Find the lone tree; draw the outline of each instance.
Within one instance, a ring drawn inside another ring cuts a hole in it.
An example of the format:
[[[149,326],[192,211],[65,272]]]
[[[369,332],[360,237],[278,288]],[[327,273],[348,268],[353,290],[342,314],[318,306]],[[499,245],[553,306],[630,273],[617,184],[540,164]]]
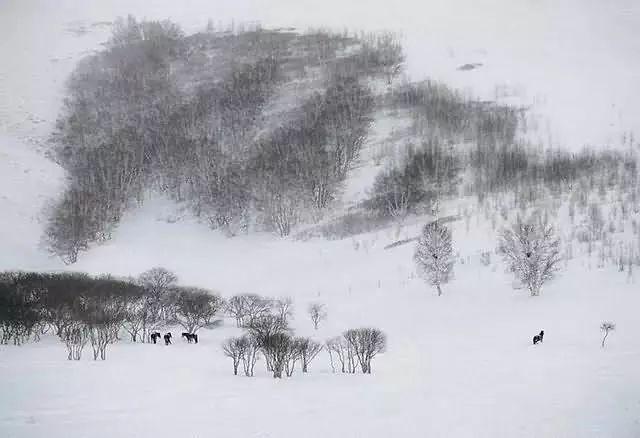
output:
[[[536,224],[532,223],[525,224],[519,221],[510,229],[505,229],[500,233],[499,250],[508,266],[509,270],[514,273],[518,280],[527,287],[532,296],[538,296],[543,284],[554,278],[555,274],[559,270],[560,254],[560,240],[555,234],[553,228],[544,221],[540,221]]]
[[[142,342],[145,342],[150,333],[157,330],[165,321],[169,319],[169,296],[177,281],[177,276],[173,273],[162,267],[156,267],[142,273],[138,278],[139,285],[144,289],[145,293],[139,305],[134,308],[135,314],[130,316],[140,321],[141,326]]]
[[[271,368],[274,378],[281,378],[286,365],[288,373],[292,371],[292,364],[289,363],[295,351],[295,344],[293,338],[287,333],[280,332],[268,335],[260,340],[260,344],[262,352]]]
[[[222,345],[224,355],[232,359],[233,361],[233,371],[234,375],[238,375],[238,367],[242,359],[244,352],[245,345],[242,338],[234,337],[235,338],[230,338],[224,341]]]
[[[195,333],[201,328],[214,326],[216,322],[215,318],[220,311],[224,308],[225,304],[224,300],[218,295],[203,289],[188,287],[176,288],[174,316],[174,322],[180,325],[189,333]]]
[[[616,330],[615,329],[615,323],[605,321],[601,324],[600,328],[604,333],[604,337],[603,337],[601,346],[604,348],[606,339],[610,331]]]
[[[327,319],[327,313],[323,304],[319,303],[311,303],[308,308],[308,312],[313,323],[315,329],[317,330],[319,326],[320,321]]]
[[[343,337],[347,341],[348,349],[348,354],[351,360],[357,360],[361,367],[362,373],[371,374],[371,361],[378,353],[386,351],[386,336],[381,330],[374,328],[360,328],[358,329],[349,329],[343,333]]]
[[[298,338],[297,342],[300,354],[300,359],[302,363],[302,372],[307,374],[308,370],[308,366],[323,348],[323,345],[309,338],[304,338],[300,337],[302,338]]]
[[[414,256],[420,275],[433,286],[435,286],[438,292],[438,296],[442,295],[441,284],[449,281],[452,275],[454,262],[452,243],[452,236],[450,230],[436,220],[426,225],[425,226],[419,239]]]

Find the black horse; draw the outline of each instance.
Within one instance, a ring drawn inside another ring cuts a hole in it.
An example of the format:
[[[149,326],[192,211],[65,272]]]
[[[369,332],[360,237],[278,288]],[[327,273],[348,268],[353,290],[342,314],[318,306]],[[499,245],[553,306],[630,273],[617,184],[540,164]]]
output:
[[[165,346],[166,345],[170,345],[171,343],[171,339],[172,335],[171,332],[169,332],[164,335]]]
[[[538,342],[542,343],[543,341],[544,334],[544,330],[541,330],[541,332],[533,337],[533,343],[534,345],[538,343]]]
[[[187,333],[189,332],[183,332],[182,335],[182,337],[186,339],[188,343],[190,343],[195,342],[197,345],[198,341],[198,337],[197,334]]]
[[[150,334],[151,342],[152,340],[153,344],[156,344],[157,340],[161,337],[161,334],[158,332],[154,332]]]

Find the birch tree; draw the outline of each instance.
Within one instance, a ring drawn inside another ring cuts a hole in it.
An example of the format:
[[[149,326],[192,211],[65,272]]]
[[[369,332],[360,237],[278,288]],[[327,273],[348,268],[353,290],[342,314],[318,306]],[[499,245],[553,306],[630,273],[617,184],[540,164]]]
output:
[[[537,223],[523,223],[519,221],[510,229],[504,229],[500,235],[499,250],[508,268],[516,277],[530,292],[531,296],[538,296],[544,283],[552,280],[559,269],[560,259],[560,240],[555,234],[554,229],[544,220]]]
[[[436,288],[438,292],[438,296],[442,295],[441,285],[448,282],[452,277],[454,261],[452,242],[452,236],[449,229],[437,220],[426,225],[423,229],[415,251],[414,258],[420,275],[429,283]]]

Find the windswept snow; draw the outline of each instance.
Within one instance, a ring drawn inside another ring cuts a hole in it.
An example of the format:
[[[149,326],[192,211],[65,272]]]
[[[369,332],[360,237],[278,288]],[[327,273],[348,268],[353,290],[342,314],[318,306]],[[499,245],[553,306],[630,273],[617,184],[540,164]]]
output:
[[[99,49],[110,33],[109,21],[130,13],[142,18],[176,20],[190,33],[204,28],[209,17],[219,26],[258,20],[265,26],[324,26],[371,30],[383,28],[402,31],[408,58],[408,75],[415,80],[432,77],[484,99],[530,107],[531,138],[544,144],[576,149],[586,144],[605,146],[626,143],[630,132],[640,135],[640,4],[634,0],[503,0],[296,1],[260,2],[253,0],[120,0],[98,1],[0,0],[0,269],[62,269],[130,276],[155,266],[164,266],[179,275],[180,283],[211,288],[227,296],[244,292],[293,297],[296,307],[294,326],[299,333],[325,339],[362,324],[380,327],[389,335],[389,350],[374,360],[372,376],[332,374],[324,351],[311,366],[310,374],[277,381],[264,374],[262,361],[256,378],[232,377],[230,361],[221,355],[220,341],[237,332],[230,320],[220,329],[202,332],[199,345],[137,345],[124,341],[109,349],[107,361],[67,361],[64,346],[53,337],[21,347],[0,346],[0,438],[202,437],[216,436],[253,437],[592,437],[635,438],[640,436],[640,295],[637,276],[596,268],[587,257],[576,258],[536,299],[514,289],[499,259],[484,267],[478,257],[495,247],[495,231],[475,215],[468,234],[462,222],[454,223],[453,239],[462,262],[455,265],[455,278],[440,297],[413,273],[412,244],[384,250],[394,240],[415,236],[421,223],[409,223],[399,234],[393,228],[340,241],[293,241],[257,234],[227,240],[164,200],[154,199],[127,214],[110,241],[89,251],[74,265],[67,268],[40,248],[43,208],[64,186],[63,170],[43,156],[60,105],[64,81],[80,57]],[[355,204],[373,178],[370,166],[357,169],[346,193],[346,203]],[[304,310],[313,300],[327,304],[329,319],[316,333]],[[605,319],[618,326],[601,349],[599,325]],[[545,344],[532,346],[530,338],[544,328]],[[462,64],[483,64],[472,70],[458,70]],[[377,133],[388,130],[386,125],[375,127]]]

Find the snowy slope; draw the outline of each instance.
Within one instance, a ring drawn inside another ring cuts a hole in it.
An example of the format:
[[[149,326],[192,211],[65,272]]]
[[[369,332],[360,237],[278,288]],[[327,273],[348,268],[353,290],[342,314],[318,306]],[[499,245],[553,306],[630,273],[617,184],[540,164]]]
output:
[[[479,263],[479,251],[491,249],[495,235],[488,224],[473,225],[467,235],[463,221],[454,223],[454,238],[463,263],[456,264],[455,279],[440,298],[412,273],[412,244],[386,250],[382,247],[394,238],[386,232],[361,236],[357,240],[296,242],[275,240],[268,236],[231,239],[219,238],[187,220],[175,225],[158,220],[171,210],[158,200],[125,220],[115,240],[89,253],[74,268],[91,272],[136,273],[158,262],[177,272],[182,282],[217,289],[227,296],[242,291],[274,296],[293,296],[296,307],[294,326],[298,333],[323,340],[353,326],[372,325],[385,329],[389,339],[389,351],[375,360],[372,376],[332,374],[325,352],[312,364],[310,374],[275,383],[259,362],[255,379],[231,376],[231,364],[220,352],[220,341],[238,332],[231,320],[223,328],[201,332],[199,345],[134,345],[124,341],[111,348],[107,362],[66,362],[64,347],[52,337],[25,347],[3,347],[1,357],[0,431],[11,437],[211,436],[334,437],[436,436],[447,437],[636,437],[640,432],[640,353],[637,281],[612,269],[590,270],[584,257],[570,262],[563,274],[535,299],[513,289],[499,259],[487,267]],[[328,306],[329,318],[317,333],[304,312],[309,301],[321,301]],[[606,318],[618,324],[605,349],[600,349],[599,323]],[[543,328],[546,333],[544,344],[533,347],[529,338]]]
[[[12,268],[33,269],[46,269],[51,266],[59,266],[59,262],[53,260],[41,249],[39,244],[42,233],[43,209],[49,200],[57,195],[63,188],[64,176],[61,168],[33,149],[26,147],[15,137],[0,132],[0,269]]]

